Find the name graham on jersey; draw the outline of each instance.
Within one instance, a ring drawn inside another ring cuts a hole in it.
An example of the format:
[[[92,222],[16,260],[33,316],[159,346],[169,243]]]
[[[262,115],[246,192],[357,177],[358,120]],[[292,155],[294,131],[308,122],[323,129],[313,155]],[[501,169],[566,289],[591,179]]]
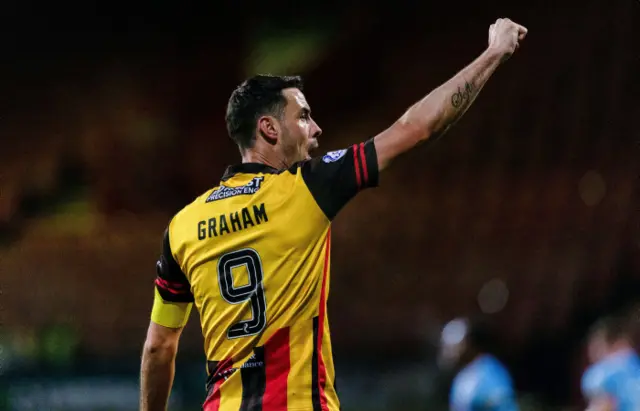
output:
[[[199,221],[197,225],[198,239],[203,240],[210,238],[224,235],[250,228],[268,221],[268,217],[264,203],[250,207],[245,207],[238,211],[227,214],[222,214],[219,216]]]

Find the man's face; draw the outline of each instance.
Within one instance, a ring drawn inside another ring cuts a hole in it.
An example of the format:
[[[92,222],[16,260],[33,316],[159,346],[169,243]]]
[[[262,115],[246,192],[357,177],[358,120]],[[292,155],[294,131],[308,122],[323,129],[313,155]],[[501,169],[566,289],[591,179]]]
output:
[[[321,129],[319,127],[311,117],[311,111],[303,93],[298,88],[290,88],[283,90],[283,94],[287,102],[281,123],[281,139],[280,144],[286,162],[290,165],[303,160],[310,158],[310,151],[315,149],[319,146],[317,139],[321,133]]]

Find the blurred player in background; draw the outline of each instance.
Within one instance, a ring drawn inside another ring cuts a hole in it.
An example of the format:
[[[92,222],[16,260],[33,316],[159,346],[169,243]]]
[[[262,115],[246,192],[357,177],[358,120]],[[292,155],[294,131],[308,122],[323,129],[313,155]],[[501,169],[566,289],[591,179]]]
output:
[[[161,255],[157,263],[155,299],[141,365],[141,410],[165,410],[173,379],[175,359],[179,338],[193,303],[199,311],[207,359],[208,393],[204,406],[205,411],[338,411],[340,406],[336,390],[329,327],[326,311],[330,280],[330,224],[340,209],[361,190],[378,185],[378,175],[397,157],[429,139],[442,134],[464,114],[492,74],[516,49],[526,33],[526,29],[507,19],[499,19],[489,29],[489,46],[477,59],[447,82],[408,109],[404,115],[386,130],[369,140],[312,159],[309,152],[317,148],[320,129],[311,116],[311,109],[302,92],[302,80],[297,77],[256,76],[246,81],[233,92],[229,102],[226,119],[229,133],[240,149],[242,163],[230,167],[215,186],[176,214],[165,231]]]
[[[627,316],[622,315],[604,318],[594,325],[588,337],[588,353],[589,359],[592,364],[584,373],[582,379],[582,392],[588,403],[588,411],[640,411],[640,358],[634,347],[631,335],[630,322]]]
[[[443,369],[454,369],[457,373],[453,381],[450,391],[449,402],[451,411],[517,411],[518,409],[512,382],[509,372],[503,364],[491,354],[494,348],[494,335],[488,323],[483,319],[475,319],[457,318],[448,323],[442,331],[441,342],[440,362]]]

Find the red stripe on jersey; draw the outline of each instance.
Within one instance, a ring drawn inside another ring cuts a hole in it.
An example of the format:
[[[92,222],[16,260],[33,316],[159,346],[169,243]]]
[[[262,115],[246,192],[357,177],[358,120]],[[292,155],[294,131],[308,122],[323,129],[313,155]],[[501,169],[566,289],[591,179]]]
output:
[[[356,180],[358,188],[362,187],[361,186],[361,182],[360,167],[358,160],[357,151],[357,145],[353,145],[352,150],[353,148],[354,165],[356,177]]]
[[[169,287],[184,288],[186,285],[183,283],[178,282],[174,282],[163,279],[159,277],[157,277],[156,280],[163,284]]]
[[[203,411],[219,411],[221,394],[220,387],[224,380],[222,379],[217,381],[214,386],[212,390],[212,394],[207,398],[203,406]]]
[[[188,292],[188,291],[189,290],[172,288],[170,283],[165,280],[158,278],[155,280],[155,284],[159,286],[161,288],[173,294],[184,294]],[[184,288],[184,286],[181,287]],[[173,283],[176,284],[178,283]]]
[[[362,168],[363,172],[364,182],[365,186],[368,182],[368,169],[365,155],[364,150],[364,143],[360,143],[359,147],[359,151]]]
[[[290,368],[289,328],[284,328],[279,330],[269,339],[264,348],[265,361],[266,385],[263,400],[263,409],[271,411],[287,411],[287,385]]]
[[[220,374],[221,376],[215,383],[211,389],[211,391],[203,405],[203,411],[219,411],[220,407],[221,395],[221,385],[226,381],[226,377],[223,376],[226,372],[230,370],[233,364],[231,360],[226,360],[221,362],[215,371],[216,375]]]
[[[320,300],[318,324],[318,339],[317,343],[318,357],[318,380],[320,399],[321,409],[324,411],[328,411],[327,399],[325,391],[326,379],[327,379],[326,370],[322,354],[322,344],[324,332],[324,324],[326,313],[326,287],[329,265],[331,237],[331,231],[330,227],[327,234],[326,245],[324,267]],[[356,151],[356,147],[354,147],[354,154]]]

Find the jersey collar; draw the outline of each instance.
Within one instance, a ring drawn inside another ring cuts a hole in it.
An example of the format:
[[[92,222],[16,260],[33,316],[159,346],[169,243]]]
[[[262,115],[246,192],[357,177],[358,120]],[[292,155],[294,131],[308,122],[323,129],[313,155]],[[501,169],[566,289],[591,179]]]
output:
[[[242,163],[240,164],[232,165],[227,168],[222,178],[223,181],[227,180],[237,174],[256,174],[263,173],[274,174],[278,174],[280,171],[272,167],[265,164],[259,163]]]

